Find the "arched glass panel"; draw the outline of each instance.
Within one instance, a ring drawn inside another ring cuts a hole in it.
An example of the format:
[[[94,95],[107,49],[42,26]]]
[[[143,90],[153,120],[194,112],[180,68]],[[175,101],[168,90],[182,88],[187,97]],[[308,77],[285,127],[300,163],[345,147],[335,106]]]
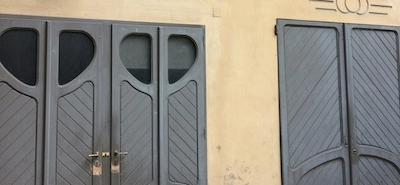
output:
[[[137,79],[142,82],[146,84],[151,84],[151,38],[147,35],[130,35],[122,40],[120,47],[120,57],[123,64],[128,71]]]
[[[77,32],[65,31],[60,34],[59,41],[59,84],[63,85],[71,81],[84,71],[88,67],[92,60],[94,55],[94,44],[92,39],[86,34],[81,32]]]
[[[0,36],[0,61],[5,68],[18,79],[24,83],[31,85],[35,85],[36,83],[37,59],[38,58],[37,53],[37,39],[38,35],[34,30],[18,29],[13,29],[6,32]]]
[[[196,58],[196,47],[192,40],[187,37],[181,36],[171,36],[168,40],[168,79],[170,84],[174,83],[184,76],[187,73],[194,63]]]

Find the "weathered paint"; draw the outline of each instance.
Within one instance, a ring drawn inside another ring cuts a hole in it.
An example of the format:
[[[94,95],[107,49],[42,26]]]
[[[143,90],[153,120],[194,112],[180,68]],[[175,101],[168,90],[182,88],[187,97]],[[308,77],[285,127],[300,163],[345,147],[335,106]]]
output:
[[[274,32],[274,27],[277,18],[372,24],[400,26],[400,1],[394,0],[370,0],[370,3],[379,3],[391,5],[392,9],[387,9],[388,15],[367,14],[363,15],[351,14],[343,14],[339,12],[316,10],[317,2],[306,0],[206,0],[70,0],[1,0],[0,14],[12,14],[97,19],[171,23],[200,24],[206,26],[207,113],[208,181],[210,185],[253,184],[266,184],[277,185],[281,183],[279,125],[277,41]],[[347,0],[349,9],[357,9],[357,0]]]

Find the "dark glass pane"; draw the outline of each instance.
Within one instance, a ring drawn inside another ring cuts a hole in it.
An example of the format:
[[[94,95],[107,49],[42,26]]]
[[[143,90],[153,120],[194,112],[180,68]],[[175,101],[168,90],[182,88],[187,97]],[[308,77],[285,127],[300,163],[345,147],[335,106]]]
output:
[[[0,36],[0,61],[5,68],[18,79],[23,82],[29,85],[36,85],[37,56],[37,38],[38,36],[36,32],[32,30],[13,29],[6,32]]]
[[[180,36],[171,36],[168,41],[168,76],[169,82],[170,84],[174,83],[184,76],[194,63],[196,58],[196,47],[192,40],[186,37]]]
[[[146,35],[130,35],[122,40],[120,47],[120,57],[122,62],[127,70],[136,78],[143,83],[148,84],[151,82],[151,38]]]
[[[62,85],[67,83],[71,81],[84,71],[92,61],[94,54],[94,44],[91,38],[87,35],[83,33],[79,32],[63,32],[60,34],[59,41],[59,84]]]

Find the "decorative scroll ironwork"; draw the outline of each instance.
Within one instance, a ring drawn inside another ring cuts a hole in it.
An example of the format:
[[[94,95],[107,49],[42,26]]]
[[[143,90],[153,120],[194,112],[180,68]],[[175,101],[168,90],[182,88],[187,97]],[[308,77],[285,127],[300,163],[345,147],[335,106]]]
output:
[[[343,14],[353,14],[362,15],[369,14],[382,15],[386,15],[390,14],[386,10],[394,8],[390,5],[380,4],[379,3],[369,2],[372,0],[357,0],[356,3],[356,7],[352,8],[350,5],[349,0],[308,0],[311,2],[315,2],[319,3],[317,7],[314,9],[318,10],[335,12],[339,12]]]

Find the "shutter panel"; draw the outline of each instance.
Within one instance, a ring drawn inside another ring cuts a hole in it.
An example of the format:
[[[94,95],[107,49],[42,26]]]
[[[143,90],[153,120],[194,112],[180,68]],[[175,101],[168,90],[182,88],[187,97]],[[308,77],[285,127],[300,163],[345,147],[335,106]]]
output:
[[[379,27],[351,25],[346,25],[346,41],[348,44],[348,54],[347,58],[348,62],[349,90],[349,111],[351,131],[354,135],[352,139],[351,157],[352,155],[353,184],[400,184],[400,138],[399,140],[400,130],[399,79],[398,60],[399,62],[399,49],[398,29],[387,27]]]
[[[46,96],[46,113],[48,118],[47,123],[47,132],[48,139],[46,143],[47,149],[46,158],[49,160],[46,172],[48,175],[46,184],[101,184],[101,165],[94,167],[98,164],[102,164],[102,156],[90,158],[89,154],[103,151],[102,148],[102,133],[101,123],[105,122],[100,118],[104,112],[103,95],[103,82],[100,77],[105,74],[101,70],[97,70],[102,67],[100,58],[102,53],[102,32],[103,28],[102,24],[90,23],[54,22],[49,21],[48,26],[48,47],[53,51],[49,53],[47,64],[47,74],[48,80]],[[93,169],[100,169],[94,171],[100,171],[93,175]]]
[[[46,25],[45,21],[31,21],[12,19],[0,19],[0,184],[43,184],[43,157],[44,107],[45,67],[44,63],[45,59],[45,39]]]
[[[349,170],[347,166],[349,159],[347,151],[347,137],[345,103],[345,94],[343,72],[342,30],[342,24],[329,24],[278,20],[279,67],[281,130],[283,184],[319,184],[323,183],[334,184],[349,184]]]
[[[112,151],[116,151],[128,152],[127,155],[119,156],[111,155],[112,169],[112,184],[127,185],[158,184],[158,87],[158,68],[157,64],[158,48],[158,34],[157,27],[149,26],[139,26],[119,24],[112,24],[112,39],[112,108]]]
[[[161,184],[207,184],[206,176],[205,159],[206,155],[205,144],[205,93],[204,48],[203,39],[204,31],[200,28],[185,28],[163,27],[160,30],[160,72],[160,129],[161,133],[160,154],[161,161],[160,168],[160,178]]]

